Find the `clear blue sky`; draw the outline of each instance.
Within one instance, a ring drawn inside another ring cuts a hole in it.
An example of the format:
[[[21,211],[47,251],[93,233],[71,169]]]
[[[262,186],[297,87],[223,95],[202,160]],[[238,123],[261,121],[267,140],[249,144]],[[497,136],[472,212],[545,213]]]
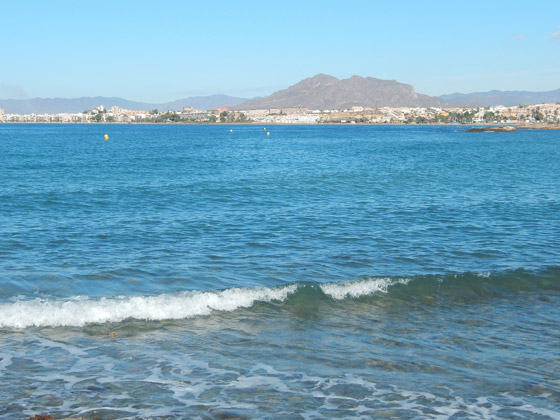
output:
[[[159,103],[190,96],[220,93],[245,97],[264,96],[318,73],[325,73],[341,78],[357,75],[396,80],[413,85],[418,92],[433,95],[456,92],[486,91],[491,89],[544,91],[560,88],[560,0],[522,1],[433,1],[403,0],[396,2],[370,0],[322,1],[214,1],[210,2],[160,1],[35,1],[2,1],[0,11],[0,98],[115,96],[133,100]]]

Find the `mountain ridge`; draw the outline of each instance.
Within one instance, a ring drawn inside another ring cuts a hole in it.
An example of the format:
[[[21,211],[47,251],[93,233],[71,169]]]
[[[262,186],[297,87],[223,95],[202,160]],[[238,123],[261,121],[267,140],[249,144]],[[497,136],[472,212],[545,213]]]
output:
[[[441,95],[440,97],[451,105],[458,106],[472,107],[489,106],[496,106],[501,105],[506,106],[531,105],[545,103],[560,102],[560,89],[540,92],[524,91],[508,91],[494,90],[483,92],[474,92],[466,94],[456,92],[451,94]]]
[[[530,105],[544,103],[560,102],[560,89],[542,92],[493,90],[485,92],[474,92],[465,94],[457,92],[438,96],[431,96],[417,93],[413,86],[393,80],[386,80],[354,75],[346,79],[341,79],[322,73],[304,79],[284,89],[274,92],[266,97],[250,99],[219,94],[184,98],[165,103],[151,103],[132,101],[117,97],[46,98],[18,99],[0,99],[0,106],[6,113],[19,114],[39,114],[78,113],[102,105],[108,108],[115,106],[126,109],[147,111],[155,109],[162,111],[175,111],[185,107],[191,107],[202,110],[220,108],[241,109],[263,109],[301,107],[326,110],[333,109],[347,109],[353,106],[360,106],[376,108],[387,107],[451,107],[455,106],[470,107]]]
[[[388,106],[395,107],[404,106],[425,107],[445,105],[445,101],[439,98],[417,93],[412,86],[392,80],[384,80],[371,77],[363,77],[354,75],[346,79],[339,79],[333,76],[320,73],[312,77],[307,78],[285,89],[277,91],[266,97],[255,99],[236,105],[234,109],[260,109],[302,107],[313,109],[346,109],[355,106],[362,106],[376,108]]]
[[[169,102],[157,104],[133,101],[117,97],[104,97],[100,96],[92,97],[68,98],[43,98],[21,99],[0,99],[0,108],[4,109],[6,113],[21,114],[45,114],[68,113],[78,113],[102,105],[106,108],[110,108],[113,106],[133,110],[150,110],[157,109],[161,111],[168,111],[179,110],[183,107],[188,106],[199,109],[227,108],[247,100],[247,98],[234,97],[226,95],[216,94],[217,95],[199,96],[184,98]]]

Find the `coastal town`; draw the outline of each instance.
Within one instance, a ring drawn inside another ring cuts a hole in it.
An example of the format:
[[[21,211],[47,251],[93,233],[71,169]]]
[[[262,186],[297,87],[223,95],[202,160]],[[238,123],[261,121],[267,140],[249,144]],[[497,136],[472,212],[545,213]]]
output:
[[[224,108],[201,110],[190,107],[184,107],[180,110],[130,110],[114,106],[108,109],[101,105],[93,109],[77,113],[37,114],[9,114],[0,109],[0,123],[188,123],[211,124],[215,123],[298,124],[535,124],[555,126],[560,125],[560,102],[534,105],[477,107],[473,108],[465,107],[440,108],[432,107],[425,108],[415,107],[389,107],[375,108],[355,106],[348,109],[334,110],[313,110],[305,108],[292,108],[241,110],[232,110]]]

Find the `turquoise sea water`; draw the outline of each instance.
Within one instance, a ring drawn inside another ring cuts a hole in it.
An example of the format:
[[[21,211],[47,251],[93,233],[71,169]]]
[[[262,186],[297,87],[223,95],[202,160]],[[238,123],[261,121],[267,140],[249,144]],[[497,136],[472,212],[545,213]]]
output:
[[[560,132],[535,130],[512,133],[464,133],[466,127],[272,126],[98,125],[3,125],[0,133],[0,419],[25,419],[36,414],[104,419],[337,418],[492,418],[560,419],[560,146]]]

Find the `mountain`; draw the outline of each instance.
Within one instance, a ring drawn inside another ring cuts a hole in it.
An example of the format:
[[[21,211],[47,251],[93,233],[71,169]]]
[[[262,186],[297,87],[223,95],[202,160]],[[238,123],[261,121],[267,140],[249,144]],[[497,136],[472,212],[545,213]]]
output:
[[[552,91],[540,92],[518,91],[504,91],[494,90],[487,92],[476,92],[467,94],[457,93],[439,96],[451,105],[458,106],[474,107],[485,106],[493,106],[500,105],[507,106],[528,105],[544,103],[560,102],[560,88]]]
[[[249,100],[244,98],[221,95],[201,96],[185,98],[170,102],[157,104],[131,101],[115,97],[47,98],[21,99],[0,99],[0,108],[9,114],[34,114],[78,113],[102,105],[109,109],[113,106],[134,110],[154,110],[165,111],[178,110],[188,106],[198,109],[228,108],[233,109],[262,109],[300,107],[312,109],[347,109],[353,106],[363,106],[375,108],[388,106],[428,107],[463,106],[468,107],[491,106],[499,105],[510,106],[560,102],[560,89],[546,92],[511,91],[500,91],[478,92],[466,94],[456,93],[434,97],[417,93],[411,85],[400,83],[394,80],[384,80],[368,77],[353,76],[343,80],[324,74],[319,74],[313,77],[305,79],[283,90],[278,91],[266,97]]]
[[[156,108],[166,110],[179,110],[183,107],[189,106],[197,109],[204,110],[219,108],[229,108],[243,102],[247,101],[247,98],[243,98],[217,94],[218,95],[204,96],[200,96],[181,99],[161,105],[156,106]]]
[[[296,84],[265,97],[247,101],[234,107],[236,109],[263,109],[297,107],[305,107],[311,109],[345,109],[355,106],[362,106],[375,108],[388,106],[393,107],[405,106],[416,107],[445,106],[445,101],[439,98],[416,93],[412,86],[392,80],[384,80],[368,77],[353,76],[347,79],[341,79],[325,74],[319,74],[313,77],[305,79]]]
[[[183,107],[189,106],[198,109],[226,108],[247,101],[247,98],[242,98],[223,95],[212,95],[210,96],[201,96],[186,98],[167,103],[155,104],[131,101],[115,97],[86,97],[67,99],[69,98],[45,98],[23,99],[0,99],[0,108],[4,109],[6,113],[23,114],[37,114],[76,113],[91,109],[103,104],[107,109],[116,106],[122,108],[134,110],[150,110],[157,109],[161,111],[174,110],[179,110]]]

